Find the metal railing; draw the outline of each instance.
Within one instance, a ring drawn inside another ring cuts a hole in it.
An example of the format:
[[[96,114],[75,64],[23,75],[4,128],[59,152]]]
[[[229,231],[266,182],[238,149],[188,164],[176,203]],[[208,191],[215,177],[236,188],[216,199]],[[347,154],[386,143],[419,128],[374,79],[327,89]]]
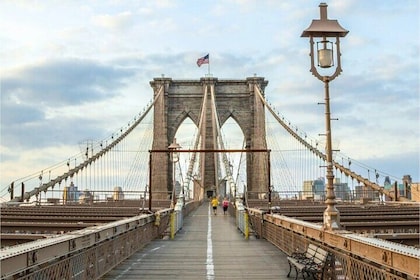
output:
[[[170,233],[171,239],[174,239],[175,236],[178,231],[182,228],[183,224],[183,211],[176,210],[171,213],[170,224]]]
[[[199,202],[192,201],[185,204],[181,211],[173,211],[173,209],[164,209],[153,213],[132,217],[102,225],[87,228],[52,237],[5,248],[0,251],[1,279],[47,280],[52,279],[97,279],[104,275],[120,263],[154,239],[159,238],[166,234],[169,225],[175,229],[173,235],[183,227],[183,217],[187,215],[198,206]]]
[[[161,236],[168,227],[171,209],[165,209],[152,214],[145,214],[102,225],[71,232],[54,237],[5,248],[0,251],[1,279],[92,279],[97,279],[106,273],[152,240]]]
[[[325,231],[322,226],[276,214],[270,214],[260,210],[252,209],[248,209],[250,220],[254,230],[258,236],[267,240],[289,255],[296,251],[304,251],[309,243],[313,243],[327,251],[332,255],[334,260],[333,265],[327,272],[331,277],[330,279],[390,279],[394,280],[405,279],[419,279],[420,275],[420,249],[353,233],[348,231]]]
[[[241,202],[237,201],[235,206],[236,214],[235,212],[236,222],[237,228],[243,233],[246,239],[250,238],[249,237],[250,232],[249,217],[247,212],[246,209]]]
[[[186,203],[185,203],[182,208],[181,210],[175,210],[171,213],[170,222],[170,235],[171,239],[174,239],[175,235],[177,234],[179,230],[181,230],[183,226],[184,217],[188,215],[193,210],[197,208],[202,202],[196,201],[190,201]]]

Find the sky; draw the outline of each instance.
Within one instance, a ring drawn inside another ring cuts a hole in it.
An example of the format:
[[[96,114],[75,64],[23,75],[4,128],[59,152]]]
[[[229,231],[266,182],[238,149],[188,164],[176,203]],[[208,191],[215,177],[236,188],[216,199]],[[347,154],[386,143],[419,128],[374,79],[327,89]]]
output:
[[[280,113],[301,129],[315,135],[325,130],[323,108],[315,104],[323,101],[324,93],[323,83],[310,74],[309,40],[300,36],[313,19],[319,19],[319,1],[307,0],[214,0],[188,1],[184,0],[90,1],[45,0],[41,1],[3,0],[0,4],[0,86],[1,96],[0,187],[4,188],[13,180],[46,168],[79,152],[79,143],[86,139],[100,140],[107,137],[140,112],[154,95],[149,82],[164,75],[173,79],[199,79],[207,74],[208,66],[197,67],[196,60],[209,52],[211,74],[219,79],[243,79],[257,75],[269,81],[264,94]],[[328,19],[336,19],[349,33],[341,42],[342,74],[330,83],[330,92],[332,117],[340,119],[333,123],[333,140],[341,152],[369,166],[399,178],[409,173],[415,182],[419,182],[419,14],[419,0],[396,1],[390,0],[329,0],[328,5]]]

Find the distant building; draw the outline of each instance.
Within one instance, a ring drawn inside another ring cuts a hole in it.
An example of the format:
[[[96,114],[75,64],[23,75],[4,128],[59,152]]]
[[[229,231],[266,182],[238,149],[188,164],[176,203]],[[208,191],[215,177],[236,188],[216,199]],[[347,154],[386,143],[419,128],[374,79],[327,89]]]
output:
[[[355,198],[358,199],[363,199],[378,200],[379,198],[379,196],[378,191],[376,191],[364,185],[360,185],[355,187]]]
[[[389,191],[390,195],[394,195],[395,191],[395,187],[397,192],[397,197],[405,197],[410,200],[419,201],[418,194],[417,197],[413,195],[413,191],[412,190],[413,188],[416,184],[412,182],[412,179],[410,175],[404,175],[402,179],[402,183],[398,184],[396,181],[394,184],[386,185],[384,185],[384,188]],[[390,198],[386,198],[387,201],[393,200]]]
[[[386,176],[384,182],[384,189],[390,189],[392,184],[391,185],[391,181],[389,177],[390,176]]]
[[[314,198],[318,200],[321,199],[325,199],[325,183],[324,178],[319,178],[315,180],[314,180],[312,185],[312,189],[314,196]]]
[[[411,183],[410,189],[411,199],[412,200],[418,202],[420,202],[420,183]]]
[[[411,200],[412,199],[411,186],[413,183],[412,184],[412,179],[410,175],[404,175],[402,179],[403,183],[402,190],[402,194],[400,191],[400,195],[404,196],[409,199]]]
[[[79,203],[84,204],[92,204],[94,200],[93,194],[88,190],[84,190],[86,191],[82,191],[79,196]]]
[[[314,199],[318,200],[326,198],[325,197],[325,183],[323,178],[319,178],[315,180],[312,180],[304,181],[303,186],[303,193],[301,199]]]
[[[343,200],[350,200],[351,196],[350,198],[351,193],[350,188],[349,188],[347,183],[341,183],[339,178],[335,178],[334,181],[334,190],[336,198]]]
[[[308,199],[312,198],[318,200],[325,199],[326,191],[326,187],[324,178],[320,178],[310,181],[304,181],[303,186],[303,194],[301,199]],[[334,185],[334,191],[336,198],[343,200],[350,200],[351,196],[351,191],[347,183],[341,183],[339,178],[335,178],[333,183]]]
[[[63,202],[66,203],[71,202],[75,202],[79,200],[79,194],[80,196],[77,185],[76,187],[72,181],[70,185],[71,186],[68,186],[64,187],[63,194]]]
[[[304,181],[303,186],[303,190],[302,197],[299,199],[312,199],[313,197],[313,192],[312,188],[313,180],[306,180],[308,181]]]
[[[124,200],[124,194],[121,187],[117,186],[115,188],[114,186],[113,195],[113,200],[115,201]]]

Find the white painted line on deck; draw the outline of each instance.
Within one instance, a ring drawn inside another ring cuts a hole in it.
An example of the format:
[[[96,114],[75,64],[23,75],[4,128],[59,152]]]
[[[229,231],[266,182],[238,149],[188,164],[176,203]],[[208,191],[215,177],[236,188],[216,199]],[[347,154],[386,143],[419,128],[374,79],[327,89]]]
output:
[[[211,207],[209,204],[208,213],[208,223],[207,242],[207,250],[206,271],[206,278],[207,280],[211,280],[215,279],[214,271],[213,256],[212,238],[211,217]]]

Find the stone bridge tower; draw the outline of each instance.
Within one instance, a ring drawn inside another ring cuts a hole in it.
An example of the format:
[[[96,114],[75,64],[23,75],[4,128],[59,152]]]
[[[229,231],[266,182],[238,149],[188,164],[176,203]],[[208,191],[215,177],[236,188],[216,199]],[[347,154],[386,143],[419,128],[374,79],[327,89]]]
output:
[[[189,117],[197,127],[199,126],[201,109],[206,91],[208,93],[204,125],[201,131],[201,137],[206,140],[201,142],[200,150],[215,150],[215,137],[213,127],[215,123],[211,116],[211,90],[214,93],[218,119],[221,127],[230,116],[235,120],[241,129],[246,141],[246,149],[254,150],[261,149],[267,149],[265,125],[265,118],[264,105],[255,90],[256,84],[263,92],[268,83],[263,77],[250,77],[245,80],[220,80],[214,77],[206,77],[199,80],[173,80],[169,78],[163,77],[154,79],[150,84],[154,91],[154,132],[152,150],[167,150],[169,145],[173,142],[176,132],[185,119]],[[165,198],[172,189],[172,171],[169,153],[152,153],[151,159],[152,167],[151,185],[154,198]],[[247,192],[267,192],[268,184],[268,153],[257,153],[247,152]],[[202,199],[205,192],[218,184],[215,153],[200,153],[200,161],[201,173],[200,184],[203,188],[199,199]]]

